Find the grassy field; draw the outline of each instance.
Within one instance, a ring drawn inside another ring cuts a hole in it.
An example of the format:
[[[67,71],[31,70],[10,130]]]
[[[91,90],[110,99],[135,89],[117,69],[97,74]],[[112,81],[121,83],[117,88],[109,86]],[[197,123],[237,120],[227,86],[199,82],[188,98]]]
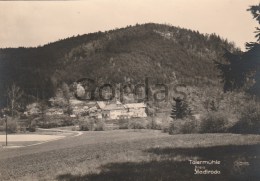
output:
[[[216,134],[169,135],[160,131],[146,130],[113,130],[115,131],[95,132],[86,132],[82,135],[77,137],[68,137],[64,139],[35,146],[8,150],[4,149],[0,150],[0,176],[1,180],[47,180],[70,181],[86,180],[108,181],[113,180],[117,181],[132,180],[136,181],[140,180],[154,181],[163,180],[194,180],[198,181],[211,180],[260,180],[259,167],[260,169],[260,135]],[[194,175],[194,165],[190,164],[190,160],[217,160],[221,162],[219,165],[208,165],[206,169],[216,169],[222,173],[218,175]]]

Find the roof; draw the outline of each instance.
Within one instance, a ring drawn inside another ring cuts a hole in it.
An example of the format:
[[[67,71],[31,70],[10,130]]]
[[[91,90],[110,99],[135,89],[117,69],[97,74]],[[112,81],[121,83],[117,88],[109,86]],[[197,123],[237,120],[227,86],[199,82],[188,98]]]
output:
[[[119,105],[123,104],[119,101],[116,101],[117,106],[118,105]]]
[[[143,103],[127,103],[129,104],[125,104],[126,108],[144,108],[147,106]]]
[[[79,105],[84,104],[84,102],[80,100],[76,99],[70,99],[69,102],[70,100],[70,104],[75,105]]]
[[[106,107],[106,103],[103,101],[97,101],[97,105],[98,105],[100,109],[104,109]]]
[[[122,105],[120,104],[110,104],[108,105],[107,105],[102,109],[107,110],[122,110],[126,108]]]
[[[94,101],[88,101],[90,102],[85,102],[85,105],[89,107],[93,107],[96,106],[96,102]]]

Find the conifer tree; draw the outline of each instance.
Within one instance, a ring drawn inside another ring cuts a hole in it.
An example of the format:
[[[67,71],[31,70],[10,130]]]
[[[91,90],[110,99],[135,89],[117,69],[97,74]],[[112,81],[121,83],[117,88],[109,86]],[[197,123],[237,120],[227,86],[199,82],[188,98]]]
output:
[[[172,109],[170,118],[171,117],[173,119],[182,119],[186,117],[191,116],[191,110],[188,105],[186,100],[184,99],[178,98],[174,98],[175,104],[172,105]]]

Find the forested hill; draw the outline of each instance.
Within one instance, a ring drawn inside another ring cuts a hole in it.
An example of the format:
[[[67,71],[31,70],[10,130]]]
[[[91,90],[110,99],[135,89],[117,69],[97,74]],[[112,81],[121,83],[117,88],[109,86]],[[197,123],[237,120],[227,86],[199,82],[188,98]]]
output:
[[[214,65],[214,60],[221,61],[224,48],[232,52],[237,51],[233,44],[225,40],[214,34],[209,35],[205,35],[198,32],[168,25],[154,24],[153,23],[131,26],[104,32],[100,32],[72,37],[39,47],[33,48],[9,48],[0,50],[0,95],[3,96],[7,88],[10,84],[15,83],[30,94],[36,94],[35,90],[44,92],[44,97],[52,96],[52,94],[62,81],[69,84],[83,77],[95,78],[103,82],[123,82],[127,80],[134,82],[142,82],[147,77],[163,82],[170,82],[175,75],[179,81],[184,83],[193,79],[199,79],[203,81],[196,86],[206,85],[208,82],[214,83],[218,83],[218,72]]]

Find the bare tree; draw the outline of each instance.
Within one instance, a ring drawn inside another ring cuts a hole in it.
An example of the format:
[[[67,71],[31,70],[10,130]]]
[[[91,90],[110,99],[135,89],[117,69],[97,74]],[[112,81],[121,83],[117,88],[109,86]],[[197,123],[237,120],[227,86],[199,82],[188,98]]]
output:
[[[7,93],[8,99],[10,111],[11,111],[11,115],[12,117],[14,116],[14,112],[20,107],[20,103],[19,101],[23,95],[24,94],[20,87],[18,86],[14,83],[8,88]]]
[[[65,108],[65,113],[70,114],[68,115],[72,114],[72,107],[70,101],[70,99],[71,95],[69,86],[65,83],[62,83],[61,90],[62,88],[63,99],[64,99],[66,103]]]
[[[45,101],[41,100],[43,101],[40,101],[38,102],[38,106],[40,114],[40,118],[44,125],[47,124],[48,119],[47,121],[46,116],[46,111],[48,107]]]

